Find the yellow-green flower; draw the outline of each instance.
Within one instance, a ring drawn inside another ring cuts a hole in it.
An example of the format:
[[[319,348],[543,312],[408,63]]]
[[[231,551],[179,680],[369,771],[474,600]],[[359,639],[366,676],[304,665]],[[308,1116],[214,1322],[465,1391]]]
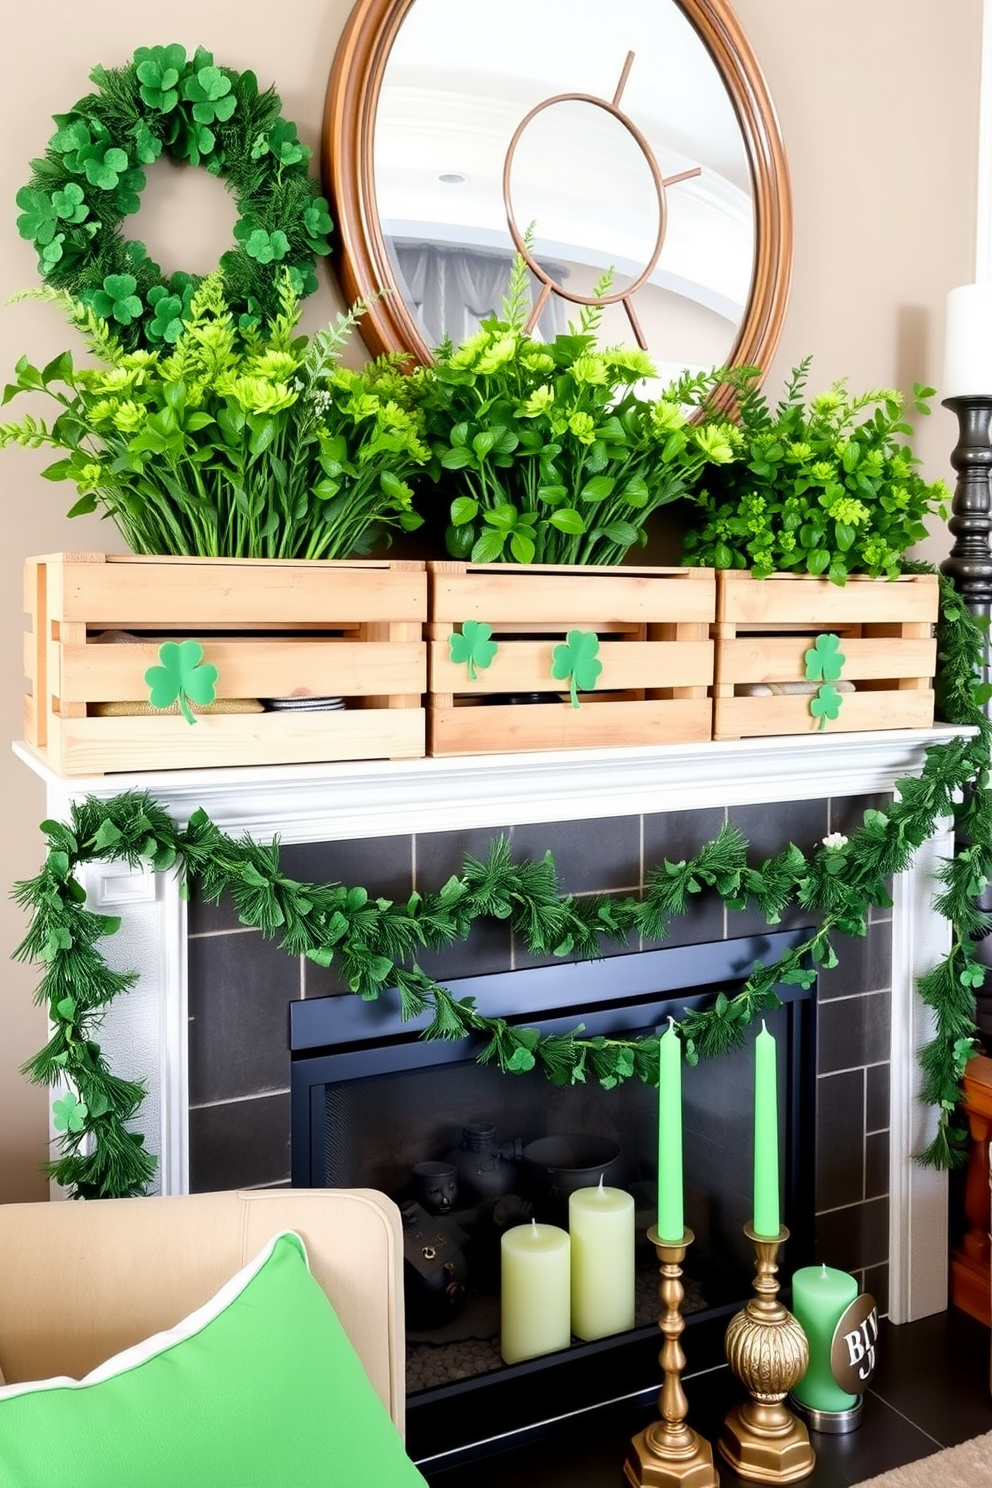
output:
[[[88,421],[94,425],[98,425],[110,422],[116,422],[115,416],[118,411],[120,404],[115,400],[103,398],[98,400],[90,406],[87,412]]]
[[[605,385],[607,381],[607,370],[606,365],[602,358],[587,354],[579,357],[574,361],[570,369],[572,375],[577,382],[595,386]]]
[[[285,383],[270,383],[260,378],[247,376],[218,380],[217,389],[223,396],[232,398],[244,412],[251,414],[274,414],[292,406],[298,399],[298,391]]]
[[[476,365],[476,370],[481,374],[490,374],[514,359],[517,346],[517,337],[510,332],[497,338],[488,349],[480,356]]]
[[[552,372],[556,366],[554,360],[548,353],[539,351],[525,353],[520,359],[521,365],[527,370],[539,374],[546,374]]]
[[[145,422],[148,408],[131,400],[126,400],[117,406],[113,418],[114,425],[121,433],[131,433],[138,429]]]
[[[583,411],[576,411],[569,416],[568,427],[572,434],[583,444],[592,444],[595,438],[596,430],[594,421],[591,415]]]
[[[710,463],[723,464],[732,462],[735,457],[735,450],[727,427],[722,426],[715,425],[699,428],[696,432],[696,443]]]
[[[544,413],[554,402],[555,395],[553,387],[549,383],[544,383],[530,394],[520,411],[523,417],[535,417]]]
[[[683,427],[687,422],[686,417],[679,405],[663,398],[656,401],[651,407],[651,421],[657,433],[663,434],[675,431]]]
[[[277,350],[269,350],[252,359],[250,370],[251,375],[278,383],[290,383],[299,369],[299,359],[289,353]]]
[[[99,488],[103,482],[103,469],[98,463],[88,463],[73,474],[80,493]]]

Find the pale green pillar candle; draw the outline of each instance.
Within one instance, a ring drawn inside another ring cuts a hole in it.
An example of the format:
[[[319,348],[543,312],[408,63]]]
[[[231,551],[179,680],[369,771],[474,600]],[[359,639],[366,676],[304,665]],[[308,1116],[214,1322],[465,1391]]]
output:
[[[824,1266],[802,1268],[793,1274],[792,1311],[806,1334],[809,1345],[809,1364],[806,1372],[792,1392],[799,1401],[812,1409],[824,1411],[842,1411],[852,1409],[860,1398],[842,1390],[834,1378],[830,1365],[831,1347],[838,1320],[858,1295],[858,1285],[854,1277],[842,1271]]]
[[[659,1041],[658,1211],[657,1226],[660,1239],[670,1244],[680,1243],[684,1232],[682,1153],[681,1065],[682,1055],[681,1042],[675,1029],[674,1020],[669,1017],[669,1028]]]
[[[510,1364],[568,1347],[571,1341],[570,1318],[570,1243],[568,1234],[560,1228],[532,1221],[529,1225],[516,1226],[504,1232],[501,1241],[501,1324],[500,1351],[505,1362]]]
[[[569,1232],[571,1244],[571,1330],[579,1339],[592,1340],[633,1328],[635,1319],[635,1209],[633,1196],[624,1190],[603,1186],[602,1177],[598,1186],[581,1188],[569,1195]]]
[[[755,1041],[753,1219],[753,1229],[761,1237],[775,1237],[780,1233],[778,1126],[776,1042],[762,1020],[762,1028]]]

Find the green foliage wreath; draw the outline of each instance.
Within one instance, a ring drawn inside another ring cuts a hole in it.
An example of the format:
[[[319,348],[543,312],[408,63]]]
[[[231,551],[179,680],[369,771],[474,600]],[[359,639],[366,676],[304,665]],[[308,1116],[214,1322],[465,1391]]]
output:
[[[811,985],[817,968],[837,965],[834,935],[864,936],[871,906],[889,906],[886,879],[904,869],[944,816],[956,816],[960,846],[940,870],[935,905],[953,927],[949,955],[920,979],[918,991],[934,1017],[933,1036],[920,1052],[924,1101],[939,1108],[937,1135],[920,1160],[944,1168],[962,1160],[964,1134],[955,1116],[964,1066],[975,1050],[975,993],[986,975],[975,954],[975,942],[992,924],[975,903],[992,876],[992,795],[989,785],[991,731],[985,711],[989,690],[980,680],[986,636],[944,579],[939,644],[943,717],[975,732],[928,748],[921,776],[902,780],[888,809],[866,811],[863,825],[848,838],[835,834],[808,858],[793,844],[760,865],[748,863],[747,842],[730,825],[687,862],[663,862],[650,870],[643,899],[561,895],[550,852],[541,862],[513,863],[505,839],[495,839],[484,862],[467,856],[462,871],[434,894],[413,894],[405,904],[370,898],[365,888],[296,882],[281,871],[277,846],[228,838],[198,809],[184,830],[145,793],[129,792],[103,802],[90,797],[73,807],[70,823],[45,821],[48,855],[40,874],[15,886],[15,900],[32,913],[29,929],[15,956],[45,965],[37,997],[47,1007],[53,1030],[48,1044],[23,1067],[32,1081],[64,1090],[52,1109],[63,1152],[49,1170],[76,1197],[128,1196],[143,1192],[156,1164],[128,1125],[144,1097],[143,1085],[114,1076],[94,1036],[108,1003],[134,983],[134,974],[111,971],[97,944],[118,922],[89,910],[74,870],[88,861],[118,859],[179,871],[185,888],[195,881],[209,902],[230,892],[242,923],[278,940],[285,952],[337,967],[351,990],[368,1002],[395,990],[405,1019],[423,1019],[422,1038],[475,1040],[478,1058],[512,1074],[538,1068],[557,1085],[595,1080],[608,1089],[632,1077],[658,1083],[657,1035],[638,1040],[584,1036],[581,1028],[555,1035],[482,1015],[471,998],[457,999],[416,965],[417,952],[465,939],[476,917],[509,919],[532,953],[595,959],[605,939],[621,945],[635,935],[657,940],[700,892],[714,892],[733,910],[755,907],[774,925],[788,904],[803,905],[816,925],[805,942],[773,965],[756,964],[742,989],[684,1017],[680,1026],[688,1061],[719,1055],[741,1043],[744,1030],[764,1009],[778,1005],[777,984]]]
[[[138,210],[146,179],[143,168],[162,156],[203,168],[224,179],[237,204],[236,245],[221,256],[225,294],[237,317],[253,322],[270,318],[278,310],[277,283],[286,269],[300,297],[315,290],[314,254],[328,254],[331,223],[327,204],[307,172],[311,150],[297,138],[296,126],[280,117],[281,101],[272,88],[260,93],[255,75],[215,65],[212,55],[200,47],[190,60],[181,44],[138,48],[129,64],[118,68],[95,67],[89,76],[98,89],[55,118],[58,127],[41,158],[33,161],[31,181],[17,192],[19,233],[38,248],[40,273],[50,286],[65,290],[111,324],[127,350],[175,343],[200,277],[180,270],[166,278],[141,241],[126,239],[121,230],[126,217]]]

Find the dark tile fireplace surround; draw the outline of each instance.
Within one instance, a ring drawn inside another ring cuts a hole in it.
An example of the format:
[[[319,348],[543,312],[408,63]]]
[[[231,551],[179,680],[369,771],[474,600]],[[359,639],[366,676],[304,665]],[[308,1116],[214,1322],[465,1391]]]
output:
[[[213,907],[194,897],[189,909],[189,1132],[191,1189],[287,1183],[290,1175],[290,1089],[287,1004],[294,999],[321,997],[344,990],[333,974],[301,958],[294,961],[258,933],[241,928],[229,901]],[[815,1201],[814,1257],[854,1272],[886,1311],[888,1290],[890,989],[892,958],[891,919],[878,911],[865,938],[839,943],[839,966],[819,976],[815,1014],[816,1086],[813,1164]],[[847,831],[861,823],[863,811],[887,798],[864,797],[707,809],[506,828],[516,857],[554,854],[564,892],[635,894],[643,888],[645,871],[664,858],[687,858],[715,835],[727,814],[749,840],[751,860],[760,862],[793,840],[808,852],[830,831]],[[331,880],[364,885],[375,895],[404,900],[414,887],[432,890],[460,869],[465,852],[483,857],[497,827],[283,847],[285,871],[304,881]],[[468,941],[421,960],[440,981],[543,964],[517,943],[507,923],[476,924]],[[760,914],[727,912],[716,897],[703,895],[685,920],[674,920],[666,945],[698,945],[760,933],[766,928]],[[804,924],[801,913],[784,916],[783,929]]]

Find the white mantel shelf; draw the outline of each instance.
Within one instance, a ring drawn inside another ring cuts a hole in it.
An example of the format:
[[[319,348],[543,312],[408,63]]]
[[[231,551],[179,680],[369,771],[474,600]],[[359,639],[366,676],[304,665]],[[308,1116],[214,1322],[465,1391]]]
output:
[[[974,731],[939,725],[929,729],[817,734],[716,743],[317,765],[152,772],[66,779],[55,774],[29,745],[16,743],[13,751],[46,783],[46,816],[65,819],[74,802],[89,795],[104,800],[128,790],[144,790],[182,825],[200,807],[227,833],[299,843],[609,817],[890,793],[901,778],[920,774],[929,747]],[[105,1054],[121,1076],[145,1080],[149,1094],[135,1123],[160,1161],[158,1186],[167,1194],[188,1190],[187,908],[174,873],[154,875],[148,867],[93,861],[79,872],[92,908],[121,917],[121,930],[103,945],[112,966],[137,973],[136,987],[109,1008],[99,1036]],[[933,907],[936,870],[953,851],[952,821],[946,819],[893,883],[890,1072],[890,1317],[899,1323],[946,1308],[947,1242],[946,1174],[920,1167],[912,1158],[935,1134],[934,1112],[920,1104],[916,1050],[931,1034],[930,1016],[915,992],[917,978],[947,953],[951,928]]]
[[[64,815],[71,802],[89,794],[103,799],[131,789],[145,790],[183,823],[199,807],[224,831],[246,831],[263,840],[278,834],[286,842],[324,841],[450,829],[611,817],[632,814],[890,792],[900,777],[919,773],[927,747],[969,732],[958,727],[938,725],[928,729],[777,737],[725,742],[388,761],[154,772],[67,778],[56,775],[30,746],[16,742],[14,752],[46,783],[49,815]]]

